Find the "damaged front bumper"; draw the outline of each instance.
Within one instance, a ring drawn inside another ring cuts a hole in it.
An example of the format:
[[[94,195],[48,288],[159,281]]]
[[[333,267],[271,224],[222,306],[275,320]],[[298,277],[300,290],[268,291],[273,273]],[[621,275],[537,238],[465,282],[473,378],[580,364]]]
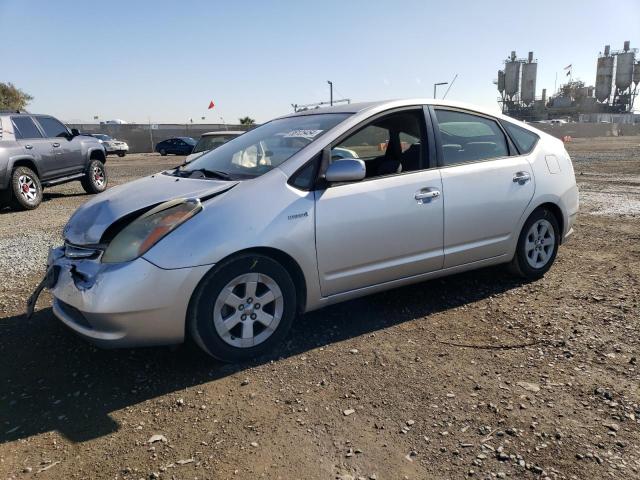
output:
[[[194,289],[212,265],[175,269],[161,269],[143,258],[120,264],[104,264],[97,258],[72,258],[74,250],[65,255],[65,246],[50,251],[48,268],[57,270],[57,280],[50,289],[53,296],[53,311],[57,318],[74,331],[99,346],[106,347],[127,347],[151,345],[166,345],[184,342],[186,316],[189,302]]]

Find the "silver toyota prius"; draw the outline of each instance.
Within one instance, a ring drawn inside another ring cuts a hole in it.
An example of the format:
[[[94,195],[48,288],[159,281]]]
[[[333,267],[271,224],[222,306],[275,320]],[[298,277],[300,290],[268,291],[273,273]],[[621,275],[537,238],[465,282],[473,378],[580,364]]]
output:
[[[79,207],[64,228],[64,245],[50,252],[48,272],[39,289],[49,288],[53,295],[53,312],[66,326],[100,346],[112,347],[177,344],[190,335],[209,355],[225,361],[241,361],[272,349],[283,339],[298,314],[338,302],[424,280],[496,264],[508,264],[514,272],[528,279],[540,278],[553,264],[559,245],[570,236],[578,208],[578,193],[571,161],[561,141],[518,121],[465,104],[432,100],[415,99],[363,103],[301,112],[271,120],[189,163],[108,190]]]

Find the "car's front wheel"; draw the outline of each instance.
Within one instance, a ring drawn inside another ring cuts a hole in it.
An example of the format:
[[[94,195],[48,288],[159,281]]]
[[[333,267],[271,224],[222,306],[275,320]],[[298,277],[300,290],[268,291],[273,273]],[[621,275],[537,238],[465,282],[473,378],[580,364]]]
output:
[[[125,152],[119,152],[118,155],[118,157],[125,157]]]
[[[41,203],[43,196],[42,186],[36,173],[28,167],[21,166],[14,169],[11,179],[12,195],[12,200],[13,208],[31,210],[37,208]]]
[[[200,347],[211,356],[226,362],[238,362],[250,359],[270,350],[282,341],[290,328],[296,313],[296,290],[290,275],[284,267],[271,258],[260,254],[244,254],[214,268],[203,280],[197,288],[191,300],[188,322],[191,334]]]
[[[164,149],[160,149],[160,152],[158,152],[162,155],[160,156],[165,156],[167,155],[167,151]]]
[[[95,194],[103,192],[107,187],[107,175],[104,163],[98,160],[92,160],[84,176],[81,181],[82,186],[85,191],[90,194]]]
[[[525,223],[520,234],[515,255],[511,263],[511,270],[521,277],[533,280],[541,278],[551,267],[557,254],[561,232],[555,215],[549,210],[545,208],[539,208],[532,213]]]

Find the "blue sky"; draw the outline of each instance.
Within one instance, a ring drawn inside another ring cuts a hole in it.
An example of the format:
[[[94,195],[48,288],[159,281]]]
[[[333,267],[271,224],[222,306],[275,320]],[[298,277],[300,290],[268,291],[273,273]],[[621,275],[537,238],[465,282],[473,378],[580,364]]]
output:
[[[640,0],[615,1],[615,11],[600,1],[538,1],[534,2],[387,0],[257,1],[142,1],[0,0],[0,29],[3,41],[0,81],[10,81],[36,97],[28,109],[53,114],[66,121],[121,118],[129,121],[182,122],[206,116],[208,122],[218,122],[221,115],[230,123],[247,114],[260,121],[291,111],[290,103],[310,103],[329,99],[327,80],[334,81],[334,97],[349,97],[356,101],[432,95],[434,82],[447,81],[459,75],[447,98],[496,108],[497,91],[492,83],[511,49],[523,57],[532,49],[539,62],[537,95],[543,86],[552,91],[556,72],[561,83],[565,66],[573,63],[573,77],[594,84],[596,59],[606,43],[620,50],[624,40],[631,40],[632,47],[640,47]],[[212,98],[217,105],[213,111],[205,109]]]

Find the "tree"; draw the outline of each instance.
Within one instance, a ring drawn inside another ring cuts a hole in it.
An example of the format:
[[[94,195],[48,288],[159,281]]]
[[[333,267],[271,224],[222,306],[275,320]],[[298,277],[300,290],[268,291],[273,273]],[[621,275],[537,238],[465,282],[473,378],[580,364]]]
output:
[[[0,82],[0,109],[11,110],[23,110],[30,101],[33,100],[33,97],[16,87],[11,82],[5,83]]]
[[[244,117],[239,119],[240,124],[250,126],[255,124],[255,120],[247,116]]]

